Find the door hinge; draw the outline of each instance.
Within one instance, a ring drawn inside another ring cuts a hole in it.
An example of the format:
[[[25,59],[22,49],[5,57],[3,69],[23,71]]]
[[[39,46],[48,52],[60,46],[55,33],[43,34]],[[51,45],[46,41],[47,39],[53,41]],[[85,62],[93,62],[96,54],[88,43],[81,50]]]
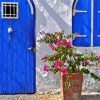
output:
[[[73,15],[74,17],[76,13],[87,13],[89,11],[85,10],[73,10]]]

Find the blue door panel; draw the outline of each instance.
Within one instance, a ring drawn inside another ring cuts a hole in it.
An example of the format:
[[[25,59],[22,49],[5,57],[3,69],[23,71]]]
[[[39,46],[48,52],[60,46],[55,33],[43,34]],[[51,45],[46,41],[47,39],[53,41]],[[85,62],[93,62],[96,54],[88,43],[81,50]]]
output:
[[[93,33],[94,46],[100,46],[100,0],[94,0],[94,35]]]
[[[19,0],[15,0],[13,1],[19,3],[19,18],[17,19],[11,19],[13,20],[5,19],[1,19],[0,17],[0,67],[0,94],[4,94],[29,93],[35,93],[36,91],[36,56],[35,51],[33,54],[33,52],[28,50],[29,47],[35,47],[35,12],[34,13],[34,15],[31,14],[30,6],[29,5],[27,1],[28,0],[22,0],[18,2],[18,1]],[[8,28],[11,27],[12,27],[13,31],[13,34],[10,36],[8,33]],[[34,10],[35,11],[35,7],[33,1],[32,3],[34,8],[33,8]],[[8,2],[8,0],[3,0],[3,2]],[[9,0],[9,2],[12,2],[13,0]],[[11,26],[8,24],[11,23]],[[1,9],[1,4],[0,7]]]
[[[76,7],[75,7],[77,10],[89,10],[90,8],[89,6],[92,6],[90,4],[91,3],[91,0],[85,0],[85,1],[84,0],[74,0],[74,5],[73,5],[73,8],[74,8],[76,2]],[[89,5],[89,6],[88,6]]]
[[[73,13],[72,24],[73,22],[72,27],[72,32],[73,34],[77,32],[80,34],[80,35],[76,37],[73,41],[73,45],[76,46],[86,46],[87,47],[91,45],[91,37],[90,39],[91,35],[91,16],[90,18],[91,15],[90,6],[91,8],[90,4],[90,0],[86,0],[84,3],[84,0],[79,0],[77,1],[78,0],[74,1],[73,9]],[[86,2],[87,4],[88,5],[85,4]],[[75,11],[77,12],[74,12]]]

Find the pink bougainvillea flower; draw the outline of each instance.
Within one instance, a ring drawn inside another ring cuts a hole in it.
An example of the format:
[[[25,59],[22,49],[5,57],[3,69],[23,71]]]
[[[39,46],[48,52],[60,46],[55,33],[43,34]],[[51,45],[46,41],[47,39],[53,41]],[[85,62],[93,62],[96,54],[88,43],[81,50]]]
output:
[[[83,66],[85,66],[89,65],[89,61],[85,60],[87,61],[83,61]]]
[[[52,45],[54,44],[49,44],[49,47],[53,50],[56,48]]]
[[[61,41],[61,38],[60,38],[56,40],[56,44],[57,43]]]
[[[67,42],[68,41],[64,39],[63,38],[62,43],[66,44]]]
[[[63,75],[67,75],[68,73],[66,67],[63,66],[61,69],[61,71]]]
[[[97,59],[100,59],[100,56],[96,56]]]
[[[70,47],[72,47],[72,45],[70,41],[68,43],[67,41],[67,46]]]
[[[58,40],[56,41],[56,45],[59,46],[64,45],[68,47],[72,47],[72,45],[70,41],[68,43],[67,40],[63,39],[62,41]]]
[[[57,41],[61,41],[62,39],[63,38],[59,38],[58,40],[57,38]]]
[[[62,45],[67,45],[67,40],[63,39],[62,41]]]
[[[60,67],[59,70],[60,74],[62,71]]]
[[[60,66],[64,66],[64,62],[57,59],[56,61],[55,59],[55,68],[59,68]]]
[[[61,46],[61,42],[57,42],[56,45],[56,46],[60,47],[58,46]]]
[[[48,71],[47,65],[44,65],[43,69],[44,71]]]
[[[55,61],[55,68],[59,68],[60,63],[58,59],[56,60]]]
[[[57,46],[66,45],[64,46],[72,47],[70,40],[68,43],[67,40],[63,39],[62,41],[57,40],[56,43]]]
[[[56,44],[57,46],[66,45],[67,45],[67,40],[63,39],[64,40],[58,39],[57,38]]]
[[[57,39],[56,42],[56,46],[58,46],[58,48],[61,44],[61,39]]]

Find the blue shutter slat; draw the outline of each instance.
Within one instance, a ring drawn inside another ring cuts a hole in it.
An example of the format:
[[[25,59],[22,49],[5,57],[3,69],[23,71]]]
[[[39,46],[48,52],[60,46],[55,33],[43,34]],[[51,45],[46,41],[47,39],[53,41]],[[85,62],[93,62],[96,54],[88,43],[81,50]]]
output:
[[[94,42],[94,46],[100,46],[100,0],[94,0],[94,33],[93,38]]]

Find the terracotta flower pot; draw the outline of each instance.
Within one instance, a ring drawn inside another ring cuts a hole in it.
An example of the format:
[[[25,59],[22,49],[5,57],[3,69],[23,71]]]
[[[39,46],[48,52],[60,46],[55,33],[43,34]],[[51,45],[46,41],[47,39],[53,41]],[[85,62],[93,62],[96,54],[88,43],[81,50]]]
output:
[[[61,83],[62,97],[63,99],[61,100],[82,100],[81,94],[82,90],[83,74],[81,73],[72,73],[71,77],[70,75],[70,80],[72,81],[72,85],[69,89],[66,85],[65,83],[66,81],[66,77],[68,76],[62,75],[61,76]]]

